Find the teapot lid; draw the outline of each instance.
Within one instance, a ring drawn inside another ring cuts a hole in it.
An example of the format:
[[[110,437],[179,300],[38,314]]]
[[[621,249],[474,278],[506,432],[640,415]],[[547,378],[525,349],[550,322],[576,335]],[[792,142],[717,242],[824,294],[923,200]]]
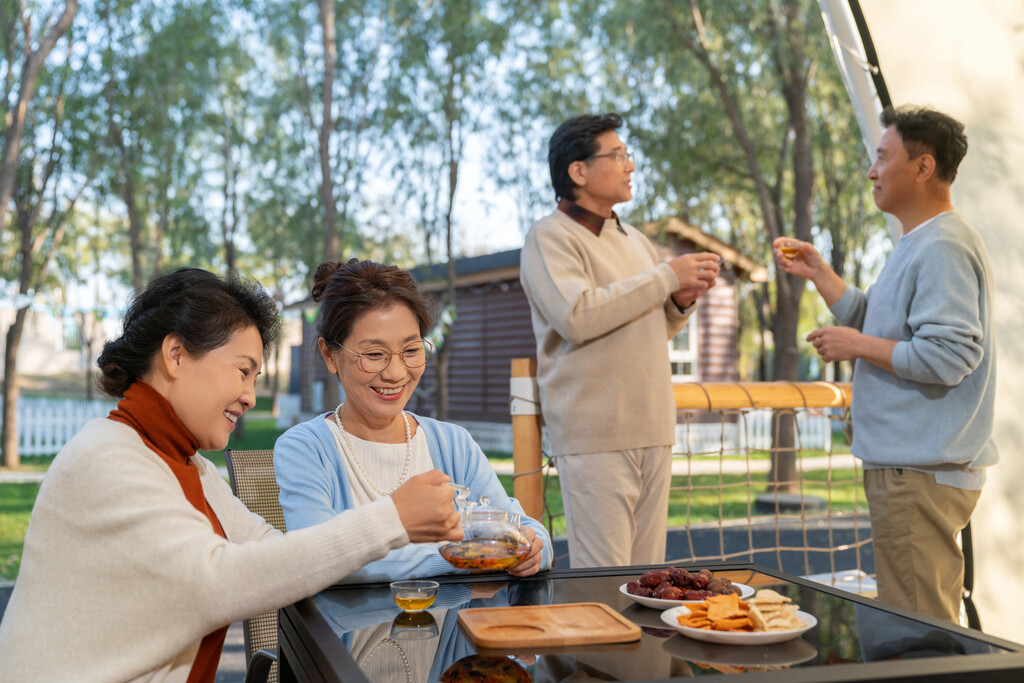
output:
[[[452,483],[451,485],[456,491],[456,498],[455,503],[461,517],[464,531],[469,532],[466,527],[475,528],[483,526],[491,527],[492,534],[498,531],[495,527],[507,525],[518,532],[521,517],[516,513],[492,506],[488,496],[484,495],[479,497],[479,502],[470,500],[470,489],[462,485]]]

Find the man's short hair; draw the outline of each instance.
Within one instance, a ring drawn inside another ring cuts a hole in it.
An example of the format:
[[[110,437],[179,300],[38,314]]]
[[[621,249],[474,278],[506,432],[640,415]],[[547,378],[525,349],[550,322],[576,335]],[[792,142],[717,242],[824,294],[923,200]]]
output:
[[[574,162],[588,159],[598,151],[599,145],[595,140],[600,134],[620,128],[624,122],[616,112],[598,115],[583,115],[571,118],[559,125],[550,138],[548,160],[552,184],[556,194],[556,199],[576,200],[576,186],[568,174],[568,168]]]
[[[926,153],[930,154],[935,158],[936,166],[935,174],[941,180],[947,183],[952,183],[956,176],[959,164],[966,154],[968,146],[963,124],[949,116],[930,109],[913,106],[906,106],[895,109],[891,106],[885,108],[880,117],[883,127],[895,126],[911,159]]]

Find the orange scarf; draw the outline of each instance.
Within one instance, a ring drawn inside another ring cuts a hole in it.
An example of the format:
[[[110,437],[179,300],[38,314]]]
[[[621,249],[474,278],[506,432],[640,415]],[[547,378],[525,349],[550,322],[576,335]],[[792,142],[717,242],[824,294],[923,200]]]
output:
[[[169,402],[148,384],[137,379],[128,389],[116,409],[109,414],[108,418],[132,427],[148,447],[163,459],[177,478],[187,500],[209,519],[214,531],[220,536],[227,537],[216,515],[206,500],[198,470],[191,462],[191,456],[197,452],[199,443],[178,418]],[[188,678],[188,682],[214,682],[227,630],[226,626],[205,636],[202,641]]]

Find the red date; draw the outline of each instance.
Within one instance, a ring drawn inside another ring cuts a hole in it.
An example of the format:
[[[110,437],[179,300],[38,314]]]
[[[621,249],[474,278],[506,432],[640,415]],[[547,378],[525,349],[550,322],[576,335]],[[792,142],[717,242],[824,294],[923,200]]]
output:
[[[682,568],[673,567],[666,569],[652,570],[644,573],[639,579],[628,582],[625,590],[632,595],[669,600],[702,601],[713,595],[733,593],[739,594],[740,590],[727,578],[714,576],[710,570],[704,569],[692,573]]]

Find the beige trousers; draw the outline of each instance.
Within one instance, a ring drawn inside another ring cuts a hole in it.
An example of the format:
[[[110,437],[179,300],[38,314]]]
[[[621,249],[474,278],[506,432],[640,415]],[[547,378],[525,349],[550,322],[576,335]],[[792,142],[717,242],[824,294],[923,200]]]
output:
[[[920,613],[959,623],[964,577],[964,557],[957,541],[959,533],[968,524],[981,492],[965,490],[936,483],[934,475],[903,468],[885,468],[864,470],[864,487],[869,507],[879,600]]]
[[[611,452],[556,456],[555,463],[558,473],[566,520],[570,564],[573,568],[662,563],[665,559],[669,489],[671,485],[671,446],[664,446]]]

